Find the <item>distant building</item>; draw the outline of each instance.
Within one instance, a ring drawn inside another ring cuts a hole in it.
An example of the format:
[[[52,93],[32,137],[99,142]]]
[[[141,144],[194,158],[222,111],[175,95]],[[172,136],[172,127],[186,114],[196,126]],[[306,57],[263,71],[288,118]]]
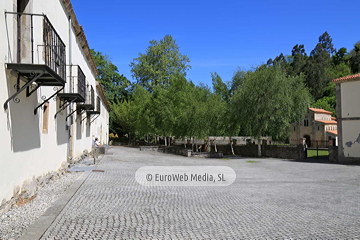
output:
[[[100,84],[96,82],[95,78],[98,72],[90,51],[83,29],[79,24],[69,0],[2,0],[0,6],[1,15],[0,20],[0,98],[2,111],[0,111],[0,167],[0,205],[20,191],[24,182],[33,181],[37,178],[55,171],[80,157],[84,152],[92,150],[92,141],[97,136],[102,144],[108,144],[109,115],[110,107]]]
[[[335,145],[337,144],[337,123],[335,118],[331,116],[332,112],[327,111],[323,109],[309,108],[306,114],[303,119],[296,123],[291,123],[290,128],[291,134],[289,140],[291,145],[295,145],[301,143],[303,138],[307,139],[306,140],[307,147],[314,147],[318,146],[321,147],[325,147],[330,144]]]
[[[338,119],[338,133],[339,137],[338,152],[339,162],[349,162],[347,163],[356,162],[360,162],[360,73],[352,75],[343,77],[333,80],[334,83],[336,83],[337,113]]]

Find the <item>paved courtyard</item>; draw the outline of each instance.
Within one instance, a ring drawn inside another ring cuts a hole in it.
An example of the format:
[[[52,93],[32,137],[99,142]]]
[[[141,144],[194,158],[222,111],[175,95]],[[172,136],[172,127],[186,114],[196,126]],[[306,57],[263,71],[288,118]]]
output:
[[[360,166],[350,166],[330,164],[296,162],[277,159],[251,159],[247,158],[229,159],[212,159],[188,158],[148,151],[144,152],[134,148],[112,147],[96,168],[105,172],[91,172],[91,173],[45,233],[42,239],[311,239],[360,239]],[[155,187],[143,186],[135,181],[135,171],[144,166],[229,166],[235,170],[237,177],[231,186],[202,187],[190,186],[182,187],[160,186]]]

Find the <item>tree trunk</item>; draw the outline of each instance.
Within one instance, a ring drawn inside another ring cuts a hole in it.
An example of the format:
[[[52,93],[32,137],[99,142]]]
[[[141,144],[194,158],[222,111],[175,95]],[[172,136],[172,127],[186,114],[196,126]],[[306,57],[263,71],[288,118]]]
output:
[[[234,155],[233,143],[230,135],[230,142],[231,150],[233,157],[235,154]]]
[[[208,136],[207,145],[206,143],[206,148],[207,152],[211,152],[210,138],[210,136]]]
[[[155,144],[157,144],[157,135],[155,133]]]
[[[216,153],[217,151],[216,140],[214,138],[215,151]]]
[[[194,151],[194,137],[192,140],[192,151]]]
[[[165,135],[164,139],[164,143],[166,147],[167,145],[167,137]]]
[[[258,138],[258,157],[261,157],[261,140],[262,139]]]

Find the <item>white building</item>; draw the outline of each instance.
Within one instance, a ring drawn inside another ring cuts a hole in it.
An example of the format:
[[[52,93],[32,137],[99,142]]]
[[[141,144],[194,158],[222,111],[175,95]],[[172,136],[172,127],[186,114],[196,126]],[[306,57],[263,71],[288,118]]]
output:
[[[82,28],[79,24],[74,13],[70,0],[1,0],[0,11],[4,13],[0,19],[0,80],[0,101],[3,109],[0,113],[0,167],[0,203],[7,201],[13,196],[13,189],[17,186],[21,186],[24,181],[35,178],[60,168],[62,164],[82,155],[84,150],[91,151],[93,138],[98,136],[102,144],[108,144],[108,126],[110,106],[103,92],[101,85],[95,81],[95,77],[98,73]]]
[[[349,163],[360,162],[360,93],[360,73],[352,75],[343,77],[333,80],[336,86],[337,109],[339,142],[338,147],[338,158],[339,162],[345,163]]]

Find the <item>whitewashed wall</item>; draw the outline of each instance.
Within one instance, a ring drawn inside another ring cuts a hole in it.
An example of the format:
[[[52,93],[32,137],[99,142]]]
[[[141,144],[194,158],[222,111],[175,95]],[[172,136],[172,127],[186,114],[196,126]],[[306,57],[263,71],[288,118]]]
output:
[[[86,119],[80,124],[81,117],[73,124],[71,130],[67,130],[65,119],[69,110],[65,110],[54,119],[55,114],[59,108],[59,99],[55,101],[49,100],[49,117],[48,132],[43,134],[43,110],[39,109],[36,116],[33,111],[42,101],[41,96],[48,97],[54,93],[53,87],[41,87],[31,97],[26,97],[26,90],[18,96],[20,103],[9,102],[9,109],[4,110],[3,105],[7,98],[15,93],[16,75],[6,69],[6,63],[11,62],[10,55],[14,58],[14,54],[16,43],[14,32],[16,28],[14,16],[8,15],[6,24],[4,14],[0,18],[0,80],[0,101],[1,105],[0,116],[0,144],[1,148],[0,155],[0,202],[9,200],[12,196],[14,187],[21,186],[24,181],[56,170],[61,167],[61,163],[68,161],[69,135],[72,130],[73,142],[73,158],[81,155],[84,150],[91,150],[92,144],[93,128]],[[35,1],[31,0],[29,10],[33,13],[45,13],[66,46],[66,61],[68,65],[70,55],[73,64],[80,65],[86,77],[87,84],[92,85],[96,93],[95,78],[84,55],[83,51],[74,35],[75,31],[71,30],[72,53],[70,53],[69,23],[67,14],[59,0],[42,0]],[[10,0],[1,0],[0,12],[11,11],[16,13],[16,1]],[[38,45],[35,50],[35,63],[42,63],[42,49]],[[98,120],[100,126],[108,126],[108,113],[103,109],[104,116]],[[36,41],[41,41],[42,35],[42,27],[34,31],[34,37]],[[34,24],[42,24],[42,21],[35,20]],[[74,121],[78,114],[74,113]],[[42,19],[39,17],[34,17],[34,19]]]
[[[360,81],[355,81],[353,82],[349,82],[341,83],[341,110],[342,118],[360,118]],[[344,155],[346,157],[360,158],[360,120],[342,120],[342,139]]]

